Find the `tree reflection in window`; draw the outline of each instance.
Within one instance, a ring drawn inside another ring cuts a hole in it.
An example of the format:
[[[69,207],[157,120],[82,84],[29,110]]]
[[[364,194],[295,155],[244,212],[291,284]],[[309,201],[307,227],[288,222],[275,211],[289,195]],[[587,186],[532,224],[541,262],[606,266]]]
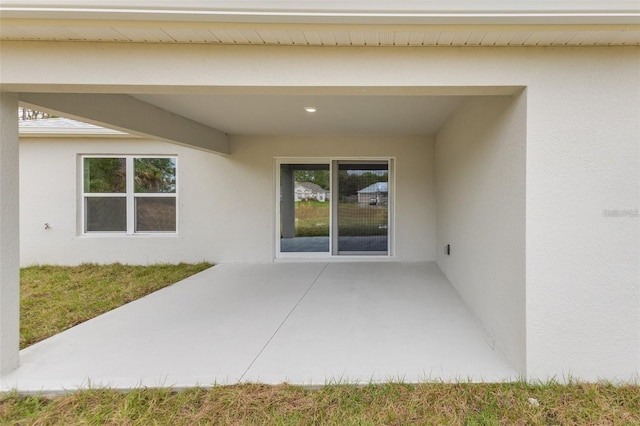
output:
[[[86,193],[126,193],[126,158],[84,158],[84,187]]]
[[[134,158],[134,184],[136,193],[176,193],[176,163],[175,158]]]

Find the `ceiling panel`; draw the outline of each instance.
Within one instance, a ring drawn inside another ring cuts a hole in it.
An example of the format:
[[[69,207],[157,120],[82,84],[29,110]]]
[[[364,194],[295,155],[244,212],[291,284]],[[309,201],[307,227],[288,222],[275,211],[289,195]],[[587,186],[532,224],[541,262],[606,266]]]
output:
[[[32,34],[29,30],[29,27],[23,28],[17,25],[4,25],[0,27],[0,33],[3,39],[8,39],[29,40],[33,38]]]
[[[530,36],[530,33],[526,32],[513,32],[512,31],[511,36],[509,43],[510,46],[523,46],[526,42]]]
[[[351,31],[353,32],[349,32],[349,40],[350,40],[349,44],[355,46],[364,46],[365,44],[365,36],[364,32],[360,31]]]
[[[350,37],[348,32],[346,31],[334,31],[332,34],[334,39],[336,42],[335,46],[350,46],[351,44],[351,37]]]
[[[378,46],[382,44],[381,37],[381,33],[380,33],[372,31],[367,31],[365,32],[364,33],[364,39],[365,45],[370,46]],[[393,45],[393,37],[391,32],[390,46],[391,45]],[[387,38],[389,33],[382,33],[387,35]]]
[[[455,32],[451,40],[451,44],[458,46],[464,45],[466,44],[470,34],[470,33],[465,31],[463,32]]]
[[[549,31],[544,34],[544,36],[540,38],[537,44],[540,45],[550,46],[557,45],[562,45],[562,38],[565,32],[555,31]]]
[[[276,36],[272,31],[268,31],[258,30],[257,32],[258,34],[265,44],[274,45],[274,44],[278,44],[278,41]]]
[[[547,32],[531,32],[530,35],[526,40],[523,45],[526,46],[537,46],[540,42],[545,36]]]
[[[619,31],[617,32],[611,32],[615,35],[611,36],[612,39],[612,43],[623,45],[640,45],[640,32],[629,32]],[[595,42],[598,44],[603,44],[602,40]]]
[[[410,41],[410,37],[411,33],[406,31],[398,31],[393,33],[393,37],[394,45],[399,46],[405,46],[409,45]]]
[[[233,44],[250,44],[255,43],[255,37],[251,40],[244,35],[243,33],[238,30],[231,29],[229,30],[225,30],[225,34],[226,34]],[[210,42],[215,41],[210,38],[208,39]]]
[[[486,34],[486,32],[473,31],[475,32],[473,32],[468,33],[468,36],[466,42],[465,40],[465,45],[468,46],[476,46],[481,45]]]
[[[433,46],[437,45],[441,33],[437,32],[426,32],[423,34],[423,38],[420,45],[425,46]]]
[[[82,34],[85,40],[90,41],[105,41],[109,42],[114,41],[121,42],[130,41],[126,37],[114,29],[110,27],[84,27],[80,28],[76,27],[73,27],[78,34]]]
[[[249,30],[243,29],[238,31],[252,44],[263,44],[265,43],[256,30]]]
[[[514,32],[499,32],[493,44],[496,45],[502,46],[506,46],[510,45],[512,40],[514,37]]]
[[[419,32],[415,31],[410,33],[409,40],[409,45],[414,46],[420,46],[422,45],[424,41],[425,33],[423,32]]]
[[[178,27],[169,25],[153,26],[146,23],[108,26],[100,25],[94,26],[74,25],[68,22],[60,25],[31,24],[23,22],[16,24],[1,25],[0,36],[6,40],[118,41],[123,42],[187,43],[259,44],[282,45],[388,46],[400,45],[417,46],[497,46],[610,45],[640,45],[640,30],[609,29],[577,31],[568,27],[561,30],[545,29],[486,29],[482,31],[472,29],[439,31],[426,26],[424,31],[404,31],[400,29],[355,29],[343,30],[316,28],[277,29],[222,26],[192,26]]]
[[[292,30],[294,31],[290,30],[286,32],[289,39],[290,39],[292,44],[299,45],[307,45],[307,41],[302,31]]]
[[[454,96],[422,96],[376,95],[362,96],[346,95],[342,96],[328,95],[135,95],[138,99],[228,133],[239,135],[307,135],[312,134],[409,135],[434,134],[465,98]],[[316,113],[304,112],[304,106],[314,106],[318,109]]]
[[[324,43],[317,31],[305,31],[304,35],[308,44],[314,46],[320,46]]]

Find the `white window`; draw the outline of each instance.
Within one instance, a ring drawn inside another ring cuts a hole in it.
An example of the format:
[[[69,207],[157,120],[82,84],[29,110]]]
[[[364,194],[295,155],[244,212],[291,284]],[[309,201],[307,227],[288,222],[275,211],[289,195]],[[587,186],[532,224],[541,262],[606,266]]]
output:
[[[175,233],[177,220],[177,158],[162,156],[86,156],[82,157],[83,176],[82,215],[84,224],[83,233],[117,233],[128,234],[151,233]]]

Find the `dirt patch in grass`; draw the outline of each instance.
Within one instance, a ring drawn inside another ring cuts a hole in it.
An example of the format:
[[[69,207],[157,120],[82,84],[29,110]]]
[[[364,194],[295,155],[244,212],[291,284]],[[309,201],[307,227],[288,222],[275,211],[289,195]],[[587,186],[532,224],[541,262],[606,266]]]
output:
[[[80,323],[209,268],[211,264],[203,262],[196,264],[134,266],[117,264],[107,265],[86,264],[75,267],[51,266],[34,266],[21,269],[21,307],[20,347],[23,348],[51,336]]]
[[[151,424],[192,425],[354,425],[475,424],[536,425],[559,424],[640,424],[640,391],[638,386],[615,386],[608,384],[561,384],[528,385],[524,383],[494,384],[454,384],[436,383],[415,385],[391,383],[379,385],[332,385],[313,391],[290,385],[271,386],[254,384],[215,387],[208,390],[198,388],[176,392],[166,389],[140,389],[125,393],[109,390],[88,390],[50,399],[37,396],[22,397],[15,394],[6,395],[0,399],[0,417],[3,423],[32,425],[68,424],[144,425]]]

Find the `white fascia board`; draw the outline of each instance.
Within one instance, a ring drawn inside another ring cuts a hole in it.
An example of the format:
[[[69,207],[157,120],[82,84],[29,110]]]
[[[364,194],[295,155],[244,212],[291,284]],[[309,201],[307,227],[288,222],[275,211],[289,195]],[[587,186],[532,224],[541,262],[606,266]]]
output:
[[[612,1],[592,0],[571,1],[561,0],[525,0],[493,1],[470,0],[462,1],[380,1],[361,0],[341,1],[330,0],[318,1],[234,1],[176,0],[158,1],[142,0],[101,2],[82,0],[16,0],[0,2],[0,12],[4,19],[52,19],[157,21],[162,22],[221,22],[299,24],[488,24],[640,24],[640,3],[636,0],[616,0]]]

